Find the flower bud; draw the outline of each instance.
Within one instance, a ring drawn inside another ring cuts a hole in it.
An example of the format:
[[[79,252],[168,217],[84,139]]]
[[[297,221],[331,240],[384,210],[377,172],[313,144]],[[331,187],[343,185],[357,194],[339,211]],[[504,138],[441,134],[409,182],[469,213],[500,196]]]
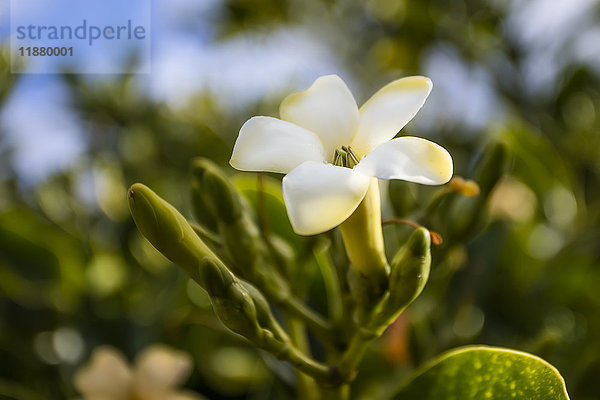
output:
[[[221,170],[211,161],[204,159],[196,159],[192,166],[192,173],[194,177],[194,182],[192,186],[193,197],[197,199],[195,208],[201,207],[204,203],[218,219],[218,229],[226,248],[227,253],[233,262],[234,272],[247,280],[254,268],[259,255],[261,244],[259,230],[244,206],[241,196]],[[201,216],[203,211],[197,210],[196,214]]]
[[[429,231],[424,228],[418,228],[412,234],[405,245],[397,252],[392,261],[391,266],[391,272],[389,286],[389,292],[382,305],[379,313],[375,316],[374,320],[371,324],[371,329],[375,331],[381,331],[394,321],[400,313],[414,301],[421,293],[429,277],[431,261],[431,255],[430,251],[431,239]]]
[[[202,185],[202,182],[198,180],[194,180],[191,184],[191,202],[193,214],[196,220],[200,225],[213,231],[217,231],[218,225],[215,215],[208,204],[206,195]]]
[[[134,220],[139,230],[151,243],[154,247],[169,259],[184,269],[188,275],[198,283],[202,283],[200,278],[198,269],[199,261],[205,258],[219,260],[216,256],[197,235],[184,217],[172,206],[143,184],[136,183],[128,190],[129,207]]]
[[[422,291],[428,279],[430,270],[431,258],[430,245],[431,247],[431,237],[429,231],[424,228],[418,228],[412,233],[407,242],[396,254],[392,260],[391,267],[389,304],[394,309],[401,310],[407,307]]]
[[[216,314],[226,327],[261,346],[265,346],[265,342],[272,343],[273,334],[260,326],[259,319],[272,323],[268,305],[257,290],[249,291],[202,241],[196,234],[184,217],[172,206],[147,187],[139,183],[133,185],[128,192],[130,210],[136,224],[141,232],[161,253],[184,269],[186,273],[208,292]],[[255,298],[258,305],[258,311],[255,303]]]
[[[231,223],[240,218],[243,211],[241,200],[238,193],[226,176],[215,164],[206,159],[195,159],[192,165],[192,174],[194,178],[194,184],[191,189],[197,193],[193,196],[199,199],[195,208],[198,208],[197,213],[201,216],[205,213],[205,209],[199,209],[204,205],[208,206],[212,212],[220,220],[226,223]]]
[[[210,259],[202,259],[199,265],[199,273],[201,282],[201,286],[205,289],[211,298],[216,297],[223,297],[227,296],[229,290],[236,280],[234,276],[225,266]]]
[[[253,300],[256,310],[257,319],[261,327],[268,329],[274,333],[278,340],[286,342],[285,341],[289,340],[287,334],[283,331],[273,315],[268,302],[262,293],[258,289],[247,282],[239,280]]]
[[[200,262],[200,276],[203,286],[210,296],[214,311],[226,327],[256,343],[261,343],[264,333],[258,319],[268,319],[265,313],[269,313],[267,301],[261,302],[260,293],[254,288],[252,296],[247,284],[239,280],[221,263],[213,259],[207,258]],[[258,310],[255,302],[254,297],[258,299]]]

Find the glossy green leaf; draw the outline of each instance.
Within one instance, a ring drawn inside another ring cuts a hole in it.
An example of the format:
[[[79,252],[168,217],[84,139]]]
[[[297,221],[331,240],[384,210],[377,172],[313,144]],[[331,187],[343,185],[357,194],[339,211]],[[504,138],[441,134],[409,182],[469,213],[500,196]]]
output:
[[[417,371],[413,377],[403,386],[393,400],[437,400],[504,399],[527,400],[562,400],[569,399],[564,381],[559,372],[550,364],[538,357],[522,352],[506,349],[481,346],[470,346],[453,350],[446,353]]]

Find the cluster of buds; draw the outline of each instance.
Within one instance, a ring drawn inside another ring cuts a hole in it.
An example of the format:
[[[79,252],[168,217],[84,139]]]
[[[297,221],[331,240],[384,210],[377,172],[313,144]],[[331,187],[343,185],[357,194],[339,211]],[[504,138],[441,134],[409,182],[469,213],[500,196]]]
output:
[[[329,368],[307,358],[293,346],[288,335],[274,316],[265,295],[269,296],[275,304],[282,304],[297,314],[307,313],[289,293],[286,281],[263,259],[259,237],[254,236],[258,229],[242,209],[242,199],[231,184],[213,164],[204,160],[195,165],[204,171],[196,171],[194,185],[214,185],[212,190],[206,192],[214,195],[209,201],[216,209],[215,216],[224,218],[219,222],[219,233],[210,232],[206,227],[190,223],[172,206],[143,184],[135,184],[128,191],[130,210],[140,232],[164,255],[180,267],[209,294],[215,313],[227,328],[242,336],[259,348],[266,350],[279,358],[290,362],[302,370],[322,380],[329,380]],[[307,318],[314,318],[317,325],[324,332],[330,330],[320,316],[307,314]],[[229,261],[228,267],[215,252],[222,252],[222,257]],[[231,271],[245,271],[241,275],[247,280],[237,276]],[[202,237],[212,237],[204,241]],[[215,251],[208,246],[210,242]]]
[[[349,269],[348,284],[352,288],[353,306],[358,312],[340,324],[361,324],[360,349],[350,351],[353,338],[344,333],[343,325],[337,326],[309,307],[293,294],[288,281],[277,267],[278,254],[274,254],[260,233],[241,194],[237,191],[221,170],[207,160],[197,160],[193,167],[192,196],[198,222],[190,222],[172,206],[143,184],[134,184],[128,191],[130,210],[141,233],[164,255],[180,267],[208,293],[216,314],[226,327],[247,339],[256,346],[293,365],[326,386],[340,385],[350,380],[368,342],[380,336],[384,330],[421,292],[429,275],[430,255],[430,234],[425,228],[417,229],[391,262],[391,267],[383,278],[385,289],[353,268]],[[301,320],[327,345],[332,345],[346,353],[346,358],[340,357],[339,363],[328,365],[312,359],[297,347],[273,312],[272,306],[279,307],[286,313]],[[365,297],[369,297],[370,308],[364,303]],[[207,206],[212,212],[203,213]],[[214,217],[216,224],[207,219]]]

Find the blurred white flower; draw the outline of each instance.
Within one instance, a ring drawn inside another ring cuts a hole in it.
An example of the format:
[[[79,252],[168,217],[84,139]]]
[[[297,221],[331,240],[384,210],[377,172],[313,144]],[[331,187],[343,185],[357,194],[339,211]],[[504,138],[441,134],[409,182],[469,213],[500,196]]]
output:
[[[130,368],[122,354],[116,349],[105,346],[97,348],[93,353],[89,362],[78,370],[74,377],[74,385],[83,395],[85,400],[202,400],[202,397],[192,392],[175,390],[177,386],[184,382],[188,377],[192,368],[192,361],[189,355],[182,352],[173,350],[163,345],[151,345],[138,355],[134,367]]]
[[[312,235],[326,231],[344,222],[359,205],[366,193],[372,177],[383,179],[399,179],[428,185],[443,184],[451,178],[453,168],[451,156],[445,149],[430,141],[414,137],[393,138],[416,114],[423,105],[432,88],[432,80],[420,76],[408,77],[391,82],[378,91],[359,109],[347,85],[336,74],[318,78],[308,90],[288,96],[280,106],[280,119],[262,116],[251,118],[241,128],[230,162],[234,168],[246,171],[267,171],[287,174],[283,180],[283,194],[291,224],[297,234]]]

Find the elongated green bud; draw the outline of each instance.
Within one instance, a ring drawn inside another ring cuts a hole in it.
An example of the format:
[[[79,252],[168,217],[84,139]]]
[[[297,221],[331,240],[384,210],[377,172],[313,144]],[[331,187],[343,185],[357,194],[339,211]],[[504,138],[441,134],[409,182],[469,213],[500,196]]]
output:
[[[249,283],[244,281],[239,281],[245,289],[253,300],[255,305],[258,319],[262,326],[266,326],[270,323],[273,316],[267,300],[258,289],[253,286]]]
[[[224,173],[213,163],[206,159],[195,159],[192,165],[192,174],[194,178],[194,184],[192,189],[197,191],[197,196],[203,199],[198,205],[206,204],[210,209],[214,215],[218,216],[218,219],[226,223],[231,223],[240,218],[243,212],[243,208],[241,200],[238,193]]]
[[[241,196],[234,187],[223,172],[211,161],[204,159],[195,159],[192,166],[192,172],[194,179],[192,190],[198,193],[193,197],[202,197],[202,202],[206,204],[212,213],[218,217],[218,229],[226,248],[227,253],[233,261],[236,273],[245,279],[249,279],[260,253],[261,244],[259,230],[244,206]],[[201,202],[196,202],[200,206]]]
[[[260,325],[274,333],[278,340],[285,342],[289,340],[289,338],[276,320],[272,312],[268,302],[262,293],[255,287],[249,283],[244,281],[240,281],[251,297],[255,305],[257,318]]]
[[[233,331],[245,337],[259,347],[280,352],[285,343],[288,339],[286,334],[277,323],[264,296],[252,285],[236,278],[226,267],[212,259],[206,258],[201,263],[200,276],[204,286],[209,294],[215,312],[224,325]]]
[[[226,297],[231,287],[237,280],[235,277],[224,265],[209,258],[207,258],[200,261],[200,279],[202,283],[202,286],[207,292],[211,298],[215,298]]]
[[[391,266],[392,270],[390,277],[389,302],[390,307],[394,309],[403,309],[409,305],[422,291],[429,277],[431,258],[430,245],[431,247],[431,239],[429,231],[424,228],[418,228],[412,233],[407,242],[396,254],[392,260]]]
[[[212,210],[207,201],[204,189],[199,181],[193,181],[191,185],[191,201],[193,214],[197,222],[203,227],[216,232],[218,228],[218,223]]]
[[[139,230],[152,244],[158,250],[169,259],[184,269],[188,275],[198,283],[202,284],[199,273],[199,260],[207,258],[220,262],[216,256],[197,235],[184,217],[172,206],[143,184],[136,183],[128,190],[129,207],[134,220]]]
[[[206,168],[212,166],[210,162],[201,158],[193,160],[191,167],[191,174],[193,178],[191,184],[191,201],[193,213],[196,220],[199,224],[213,231],[217,231],[218,227],[218,222],[214,211],[209,203],[205,188],[203,182],[204,173]]]
[[[262,329],[258,322],[257,311],[253,300],[249,293],[239,281],[234,279],[227,283],[227,280],[222,280],[223,276],[222,272],[217,272],[211,275],[216,281],[207,283],[213,292],[219,295],[211,295],[211,300],[215,312],[224,325],[233,331],[245,337],[254,342],[260,341],[262,334]],[[216,268],[217,264],[211,264]]]
[[[224,325],[233,331],[245,337],[259,347],[267,350],[278,356],[285,353],[288,339],[282,329],[277,325],[266,300],[256,288],[236,278],[215,254],[204,244],[184,217],[172,206],[143,184],[133,184],[128,193],[130,210],[138,229],[161,253],[184,269],[186,273],[208,292],[215,312]],[[277,333],[277,338],[270,329]]]
[[[429,277],[431,261],[431,255],[430,251],[431,241],[430,234],[428,230],[424,228],[417,228],[409,238],[405,245],[397,252],[392,261],[389,288],[389,293],[382,305],[380,312],[375,316],[373,321],[370,325],[372,330],[380,332],[395,320],[399,314],[415,300],[420,294],[424,288]]]

